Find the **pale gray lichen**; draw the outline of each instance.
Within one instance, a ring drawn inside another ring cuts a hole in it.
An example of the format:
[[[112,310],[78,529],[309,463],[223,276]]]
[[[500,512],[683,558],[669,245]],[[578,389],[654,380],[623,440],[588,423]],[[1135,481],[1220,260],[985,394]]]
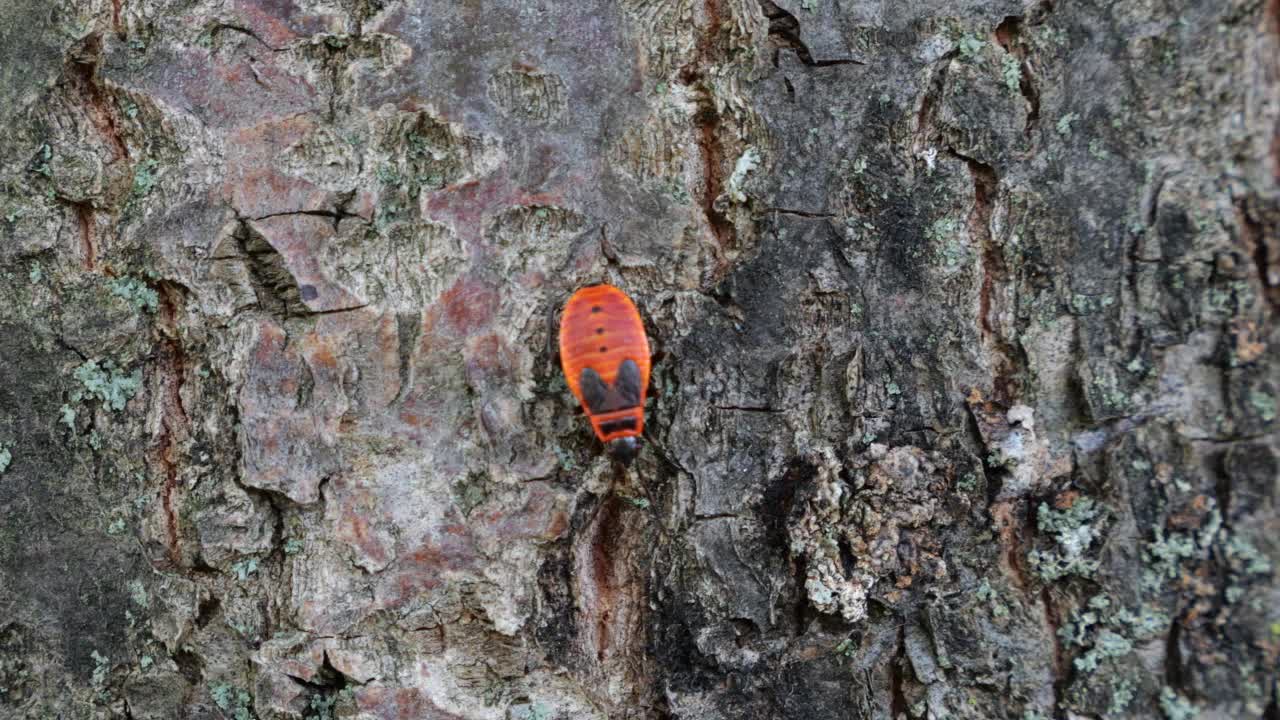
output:
[[[73,401],[78,401],[86,394],[101,401],[109,408],[116,411],[123,410],[127,402],[142,385],[142,370],[136,369],[127,376],[109,360],[105,361],[100,365],[96,359],[91,359],[77,367],[73,374],[83,387],[83,391],[77,390],[72,395]],[[65,423],[67,414],[65,408],[63,414]]]
[[[1135,695],[1135,691],[1133,682],[1126,678],[1120,678],[1112,683],[1112,688],[1111,703],[1108,711],[1108,715],[1119,716],[1125,712]]]
[[[1271,561],[1246,539],[1237,535],[1232,537],[1226,542],[1225,552],[1233,568],[1245,574],[1257,574],[1262,575],[1269,574],[1272,569]]]
[[[111,279],[108,284],[111,291],[116,296],[124,299],[139,309],[153,314],[158,308],[159,302],[159,294],[137,278],[129,277]]]
[[[7,444],[0,443],[0,473],[5,472],[10,465],[12,460],[12,453],[10,448]]]
[[[1017,58],[1011,55],[1007,55],[1002,62],[1002,78],[1007,89],[1012,93],[1017,93],[1020,91],[1022,75],[1021,70],[1020,63]]]
[[[1061,117],[1057,122],[1055,127],[1058,134],[1064,137],[1069,137],[1072,133],[1074,124],[1078,117],[1077,113],[1070,113]]]
[[[748,147],[738,159],[726,187],[726,193],[730,200],[736,203],[746,203],[747,197],[742,188],[748,175],[760,166],[760,154],[754,147]]]
[[[970,255],[964,237],[960,231],[962,227],[959,222],[953,218],[943,218],[934,222],[926,231],[926,237],[934,248],[934,256],[939,262],[940,269],[948,273],[954,273],[964,266]]]
[[[972,35],[964,35],[957,43],[957,47],[961,54],[966,59],[973,59],[982,51],[985,46],[983,41]]]
[[[231,569],[236,576],[240,581],[245,581],[252,575],[258,571],[259,564],[257,558],[247,558],[233,564]]]
[[[1027,556],[1032,569],[1044,580],[1050,582],[1069,575],[1089,577],[1100,567],[1098,561],[1087,558],[1086,554],[1094,540],[1100,535],[1100,528],[1094,523],[1100,513],[1094,500],[1087,497],[1079,497],[1065,510],[1055,510],[1046,503],[1040,503],[1037,514],[1037,524],[1041,532],[1051,534],[1057,547],[1055,551],[1043,550],[1033,550]]]
[[[150,603],[150,599],[143,583],[138,580],[132,580],[128,586],[130,597],[134,603],[143,608],[149,607]]]
[[[1095,670],[1101,661],[1110,658],[1121,657],[1128,654],[1133,648],[1132,643],[1126,638],[1108,629],[1104,629],[1099,634],[1093,648],[1084,654],[1076,658],[1073,664],[1079,672],[1089,672]]]
[[[65,425],[71,430],[75,430],[75,420],[77,415],[76,410],[67,404],[63,404],[60,409],[60,422]]]
[[[1191,702],[1167,686],[1162,689],[1159,700],[1161,708],[1167,720],[1193,720],[1199,716],[1199,711]]]
[[[984,606],[990,608],[992,618],[1001,619],[1009,616],[1010,612],[1009,607],[999,600],[999,595],[991,586],[988,580],[984,578],[978,587],[974,592],[974,597]]]
[[[218,683],[210,687],[210,696],[218,707],[226,716],[235,720],[251,720],[254,716],[250,709],[252,700],[251,696],[244,690],[225,683]]]
[[[1268,423],[1273,421],[1277,416],[1277,400],[1269,394],[1265,392],[1255,390],[1249,393],[1249,401],[1254,410],[1263,421]]]
[[[110,661],[108,657],[103,655],[94,648],[90,655],[95,664],[91,679],[92,686],[101,693],[105,690],[107,675],[110,669]]]
[[[1186,534],[1176,533],[1166,537],[1162,527],[1156,526],[1155,531],[1155,540],[1143,548],[1148,568],[1143,577],[1143,585],[1150,590],[1156,590],[1166,581],[1177,577],[1182,562],[1196,555],[1197,547],[1193,538]]]
[[[866,617],[868,594],[880,579],[894,577],[945,578],[948,569],[941,555],[941,545],[931,540],[925,529],[944,524],[939,502],[941,478],[935,476],[937,469],[921,449],[910,447],[887,448],[882,445],[874,445],[847,468],[842,466],[829,449],[815,454],[816,477],[794,510],[788,529],[791,553],[806,560],[805,590],[812,604],[822,612],[838,614],[853,623]],[[914,550],[909,560],[901,559],[898,546],[909,529]],[[849,482],[841,479],[841,470],[847,471]],[[847,567],[845,557],[854,558]]]
[[[1109,599],[1101,594],[1090,599],[1086,608],[1081,608],[1065,623],[1058,629],[1057,633],[1060,638],[1071,644],[1082,647],[1086,645],[1092,630],[1103,618],[1102,612],[1111,605]]]

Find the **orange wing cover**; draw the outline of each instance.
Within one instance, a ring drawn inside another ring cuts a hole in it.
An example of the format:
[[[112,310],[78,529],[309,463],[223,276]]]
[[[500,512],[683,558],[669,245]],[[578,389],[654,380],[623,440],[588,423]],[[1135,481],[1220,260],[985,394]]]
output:
[[[562,315],[559,338],[560,358],[568,385],[587,413],[597,437],[606,442],[619,438],[638,435],[643,431],[643,407],[650,374],[650,350],[642,320],[633,302],[624,292],[610,285],[597,285],[580,289],[567,302]]]

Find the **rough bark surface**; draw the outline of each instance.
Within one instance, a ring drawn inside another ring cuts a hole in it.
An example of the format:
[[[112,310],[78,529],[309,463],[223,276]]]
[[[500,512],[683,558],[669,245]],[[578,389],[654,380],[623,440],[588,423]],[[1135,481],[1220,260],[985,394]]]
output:
[[[751,718],[1280,718],[1280,521],[1277,514],[1280,351],[1280,1],[900,0],[5,0],[0,26],[0,718],[404,719]],[[554,357],[556,312],[575,288],[603,280],[626,288],[643,312],[656,354],[645,451],[627,471],[610,464],[576,408]]]

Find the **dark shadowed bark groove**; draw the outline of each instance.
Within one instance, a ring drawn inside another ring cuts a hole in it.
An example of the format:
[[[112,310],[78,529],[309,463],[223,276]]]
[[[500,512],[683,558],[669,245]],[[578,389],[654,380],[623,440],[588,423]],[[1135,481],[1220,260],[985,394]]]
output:
[[[163,478],[160,497],[163,510],[168,560],[176,567],[183,567],[179,520],[175,502],[179,479],[182,444],[189,434],[190,419],[183,404],[182,388],[187,369],[186,355],[180,336],[181,291],[175,286],[166,282],[159,289],[159,315],[156,328],[159,337],[156,376],[161,389],[158,393],[160,430],[153,453],[154,463],[158,468],[158,474]]]

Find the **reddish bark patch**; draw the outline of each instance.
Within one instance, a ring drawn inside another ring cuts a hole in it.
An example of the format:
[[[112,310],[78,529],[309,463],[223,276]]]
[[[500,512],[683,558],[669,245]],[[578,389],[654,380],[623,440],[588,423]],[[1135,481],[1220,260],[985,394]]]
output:
[[[997,531],[1001,550],[1001,563],[1006,575],[1013,581],[1016,587],[1025,592],[1030,586],[1025,560],[1026,550],[1022,522],[1018,515],[1018,502],[1012,500],[993,504],[990,509],[993,525]]]
[[[246,28],[265,43],[275,48],[280,48],[299,39],[300,37],[326,31],[326,17],[314,14],[301,12],[297,4],[291,0],[236,0],[232,5],[232,9]]]
[[[422,539],[412,551],[397,558],[389,569],[382,574],[382,581],[378,587],[376,605],[378,609],[392,609],[403,605],[424,593],[440,586],[451,572],[475,572],[477,565],[478,553],[468,529],[463,526],[457,526],[451,531],[446,528],[437,528],[438,532],[434,536]]]
[[[560,537],[568,527],[568,518],[561,506],[558,495],[545,482],[528,483],[529,495],[524,505],[516,512],[504,512],[501,508],[485,513],[482,519],[484,530],[503,541],[533,540],[538,541],[549,541]]]
[[[442,710],[431,701],[421,689],[409,688],[364,687],[356,692],[356,702],[359,710],[381,720],[463,720],[460,716]]]
[[[505,175],[498,173],[492,176],[455,185],[451,185],[427,195],[425,204],[426,216],[452,224],[462,239],[478,241],[482,233],[484,219],[496,210],[516,203],[516,193],[509,180]]]
[[[443,305],[446,319],[457,334],[464,337],[472,335],[488,325],[491,321],[498,302],[497,292],[480,281],[467,277],[458,278],[453,287],[443,294],[440,301]]]

